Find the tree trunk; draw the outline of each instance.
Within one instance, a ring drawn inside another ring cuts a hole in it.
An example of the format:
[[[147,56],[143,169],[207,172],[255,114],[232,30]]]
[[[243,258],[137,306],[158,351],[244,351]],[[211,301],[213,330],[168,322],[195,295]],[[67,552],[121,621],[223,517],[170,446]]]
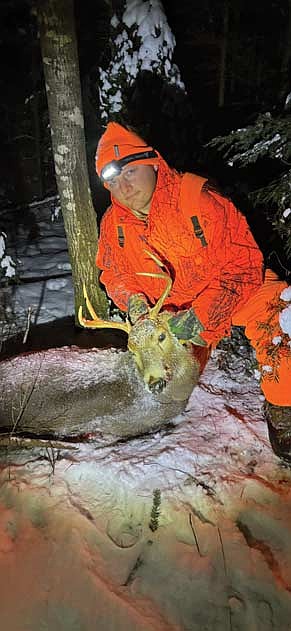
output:
[[[218,103],[219,107],[223,107],[225,102],[225,94],[226,72],[226,60],[228,40],[228,31],[229,15],[229,11],[228,0],[225,0],[223,7],[223,27],[221,39],[220,59],[219,74]]]
[[[98,234],[96,218],[90,192],[86,154],[77,46],[74,19],[73,0],[38,0],[37,8],[41,47],[48,104],[56,177],[67,239],[72,272],[75,296],[75,308],[76,318],[79,305],[83,305],[83,310],[86,314],[82,288],[84,282],[92,303],[99,316],[106,317],[108,310],[108,302],[98,283],[98,271],[95,264]]]
[[[290,91],[290,77],[291,55],[291,0],[288,0],[287,7],[287,15],[285,31],[285,37],[283,37],[283,50],[280,74],[279,99],[279,101],[283,106],[285,100],[287,96]]]
[[[37,194],[39,199],[43,198],[45,188],[44,186],[43,167],[42,169],[43,161],[43,148],[41,129],[41,118],[42,114],[40,106],[39,86],[40,78],[40,70],[38,60],[36,57],[36,47],[33,45],[32,52],[32,62],[31,66],[32,78],[32,91],[33,97],[30,101],[32,124],[32,133],[34,140],[34,162],[37,179]]]

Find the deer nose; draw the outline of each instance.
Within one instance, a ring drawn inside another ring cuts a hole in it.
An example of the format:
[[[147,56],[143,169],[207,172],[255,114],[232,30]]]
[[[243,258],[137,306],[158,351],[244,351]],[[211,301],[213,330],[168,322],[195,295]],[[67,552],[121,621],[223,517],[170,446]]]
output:
[[[151,376],[148,383],[150,391],[155,394],[155,393],[159,393],[162,392],[166,385],[166,381],[165,380],[161,378],[157,379]]]

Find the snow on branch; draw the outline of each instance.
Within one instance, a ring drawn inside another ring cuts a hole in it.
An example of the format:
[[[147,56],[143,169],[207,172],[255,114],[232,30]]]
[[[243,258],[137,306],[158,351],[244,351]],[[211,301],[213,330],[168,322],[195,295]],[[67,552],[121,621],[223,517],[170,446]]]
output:
[[[6,240],[7,236],[4,232],[0,232],[0,278],[5,278],[10,279],[15,276],[15,264],[13,260],[6,252]]]
[[[256,161],[261,158],[266,156],[270,158],[285,161],[290,163],[291,155],[291,121],[285,118],[275,119],[268,112],[259,116],[255,124],[232,131],[228,135],[216,137],[209,142],[207,146],[217,148],[230,167],[236,163],[239,166],[245,166]]]
[[[134,81],[139,73],[146,70],[164,77],[168,83],[185,91],[178,67],[172,63],[173,52],[175,47],[175,39],[169,26],[160,0],[126,0],[123,13],[120,19],[115,14],[111,20],[111,35],[109,43],[110,53],[110,61],[105,69],[99,68],[100,80],[99,90],[101,117],[105,123],[117,113],[122,111],[124,92]]]
[[[249,192],[249,197],[255,205],[259,204],[266,207],[266,215],[271,218],[274,228],[281,236],[287,256],[291,256],[291,129],[291,119],[287,116],[273,117],[270,112],[259,115],[254,124],[232,131],[228,135],[216,137],[208,143],[207,147],[218,151],[229,167],[236,166],[240,168],[252,165],[263,159],[267,159],[278,162],[278,170],[270,168],[270,179],[264,185]]]

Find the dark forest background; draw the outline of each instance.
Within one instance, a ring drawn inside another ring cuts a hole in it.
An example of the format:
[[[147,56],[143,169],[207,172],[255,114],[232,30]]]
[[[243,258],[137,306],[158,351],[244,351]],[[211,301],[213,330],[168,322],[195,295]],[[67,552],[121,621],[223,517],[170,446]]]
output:
[[[271,226],[262,227],[260,213],[252,218],[247,199],[249,182],[262,182],[269,177],[269,172],[278,168],[272,161],[245,170],[242,177],[238,170],[228,168],[217,153],[208,150],[204,147],[211,138],[254,122],[260,112],[270,111],[274,115],[284,112],[284,104],[291,84],[290,53],[291,15],[290,0],[207,0],[167,0],[163,4],[168,21],[176,39],[175,61],[178,65],[186,88],[186,95],[168,87],[157,77],[145,72],[128,91],[128,120],[157,146],[169,163],[179,169],[197,171],[209,175],[243,207],[255,232],[271,236]],[[0,81],[1,85],[0,146],[0,209],[15,208],[23,209],[31,202],[56,193],[48,114],[41,56],[33,3],[25,0],[2,0],[0,7]],[[94,154],[102,129],[98,107],[98,66],[105,63],[108,56],[108,41],[112,12],[122,6],[122,2],[75,0],[75,9],[89,174],[95,208],[99,217],[105,209],[108,199],[98,183],[94,168]]]

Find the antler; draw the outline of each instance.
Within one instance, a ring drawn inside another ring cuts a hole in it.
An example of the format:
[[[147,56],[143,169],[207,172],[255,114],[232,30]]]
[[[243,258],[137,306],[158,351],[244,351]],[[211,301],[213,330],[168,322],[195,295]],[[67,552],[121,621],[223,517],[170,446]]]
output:
[[[113,328],[125,331],[128,335],[131,329],[131,325],[128,319],[125,323],[106,320],[104,320],[98,317],[89,299],[85,285],[83,283],[83,293],[85,300],[86,305],[91,316],[93,320],[88,320],[83,317],[82,310],[82,306],[79,307],[78,316],[79,323],[86,328],[94,328],[92,329],[101,328]]]
[[[159,313],[165,300],[169,294],[171,290],[172,286],[172,281],[171,277],[167,274],[163,273],[137,272],[138,275],[140,275],[158,278],[165,279],[166,281],[166,285],[165,289],[158,300],[154,307],[150,309],[148,318],[155,320]],[[164,264],[151,252],[147,250],[144,250],[155,262],[160,268],[164,268]]]
[[[113,328],[125,331],[128,335],[131,329],[131,325],[129,321],[123,322],[104,320],[98,317],[89,299],[85,285],[83,283],[83,294],[87,308],[93,320],[88,320],[83,317],[82,310],[82,306],[79,307],[78,318],[80,325],[86,328],[91,328],[95,329],[100,328]],[[152,320],[156,319],[161,308],[172,287],[172,281],[169,275],[164,273],[137,272],[137,275],[141,275],[146,276],[164,279],[166,280],[166,287],[154,307],[150,309],[148,317]],[[155,262],[160,268],[164,267],[163,263],[151,252],[147,250],[145,251]]]

